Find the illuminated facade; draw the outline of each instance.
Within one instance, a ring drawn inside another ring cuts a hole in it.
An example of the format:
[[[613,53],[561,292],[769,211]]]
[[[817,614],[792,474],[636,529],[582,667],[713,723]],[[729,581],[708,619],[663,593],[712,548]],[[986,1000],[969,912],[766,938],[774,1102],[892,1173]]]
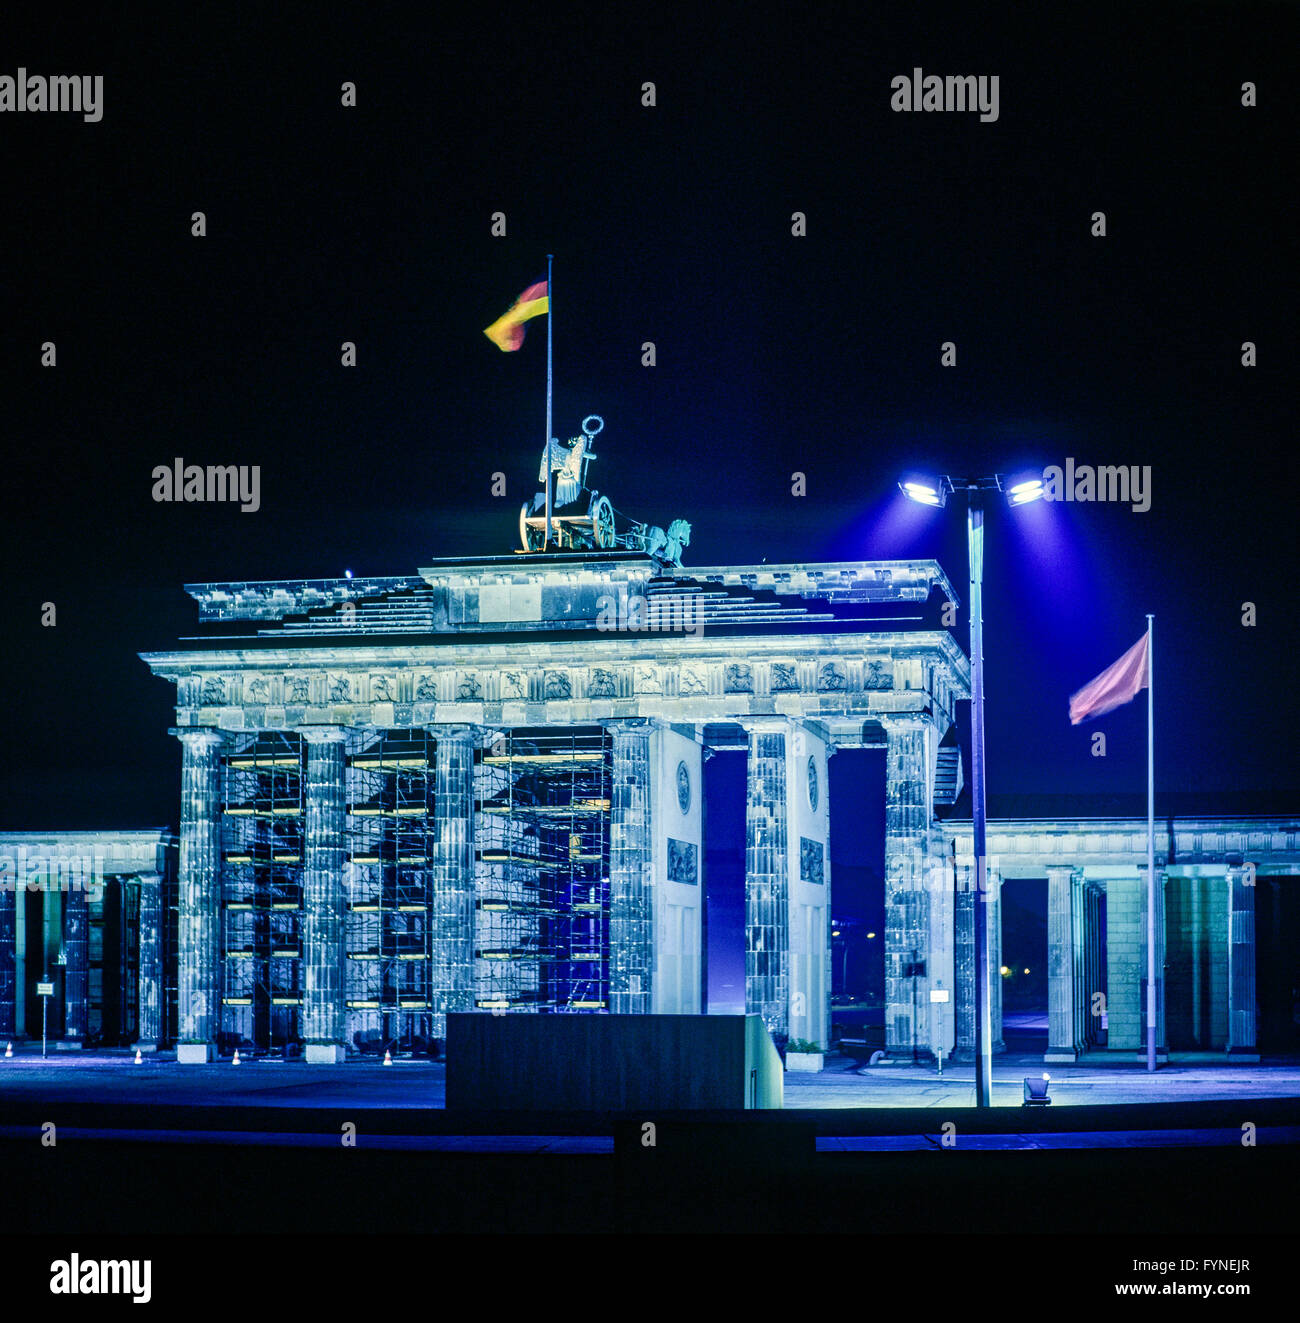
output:
[[[405,578],[194,585],[203,634],[143,660],[174,688],[182,764],[179,832],[0,833],[0,857],[25,884],[0,888],[0,1039],[40,1036],[38,983],[49,986],[53,1041],[176,1046],[181,1060],[202,1061],[237,1047],[335,1063],[351,1052],[427,1051],[444,1037],[447,1013],[703,1013],[704,765],[714,749],[745,752],[745,1006],[775,1034],[830,1044],[831,812],[853,819],[865,806],[831,802],[828,762],[839,748],[876,748],[885,752],[884,1044],[897,1054],[973,1051],[973,904],[970,824],[944,816],[962,790],[955,707],[969,697],[967,660],[941,621],[953,590],[933,561],[666,569],[644,556],[612,552],[442,562]],[[1259,1024],[1278,1042],[1289,1033],[1300,826],[1277,819],[1184,819],[1159,831],[1159,1041],[1170,1048],[1256,1056]],[[1050,1061],[1101,1049],[1138,1052],[1144,1037],[1145,824],[1127,819],[989,822],[993,1040],[1000,1040],[1001,891],[1004,878],[1047,879]],[[99,887],[61,887],[57,868],[29,883],[31,858],[101,857]],[[1267,950],[1257,1005],[1256,911]]]
[[[952,590],[934,562],[664,570],[645,555],[587,553],[440,563],[408,578],[192,586],[207,634],[186,649],[144,657],[154,673],[177,686],[177,735],[183,744],[178,1007],[180,1055],[200,1061],[227,1040],[269,1046],[301,1039],[309,1059],[327,1061],[374,1043],[416,1049],[443,1036],[448,1011],[702,1012],[702,760],[711,747],[747,748],[746,1001],[775,1034],[828,1040],[830,887],[827,759],[837,746],[880,746],[889,749],[890,970],[895,1018],[911,1016],[903,967],[924,929],[924,855],[935,840],[935,778],[942,763],[955,798],[957,748],[941,747],[967,689],[967,661],[937,616]],[[910,1020],[890,1030],[910,1042]]]

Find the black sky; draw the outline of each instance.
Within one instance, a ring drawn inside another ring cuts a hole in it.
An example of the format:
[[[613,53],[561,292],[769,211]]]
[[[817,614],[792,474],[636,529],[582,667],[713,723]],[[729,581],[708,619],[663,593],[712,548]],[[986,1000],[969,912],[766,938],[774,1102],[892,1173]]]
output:
[[[1287,812],[1300,800],[1295,741],[1296,404],[1295,8],[1231,6],[962,10],[857,4],[680,12],[488,7],[449,20],[433,9],[287,18],[250,6],[221,16],[43,13],[10,25],[1,72],[102,73],[104,117],[0,114],[3,173],[0,363],[8,438],[4,676],[8,715],[0,819],[6,829],[175,822],[179,753],[169,736],[171,692],[135,656],[196,631],[183,582],[412,572],[433,557],[510,552],[543,435],[544,321],[533,322],[521,352],[502,356],[480,333],[555,256],[556,433],[568,436],[588,411],[607,419],[594,482],[638,518],[691,520],[693,565],[937,555],[965,599],[965,534],[959,512],[903,526],[890,514],[902,469],[972,472],[1064,462],[1152,466],[1152,510],[1054,504],[1049,528],[1000,509],[990,517],[987,600],[990,795],[1126,795],[1143,789],[1144,705],[1108,717],[1106,759],[1064,718],[1067,695],[1131,645],[1156,613],[1160,790]],[[154,503],[151,470],[173,459],[261,465],[262,509]],[[890,111],[890,79],[914,69],[1000,76],[1000,119]],[[1258,344],[1259,367],[1240,367],[1241,341]],[[938,366],[942,341],[957,342],[958,367]],[[58,368],[39,367],[43,341],[57,342]],[[192,211],[207,213],[208,237],[190,237]],[[342,341],[356,342],[359,366],[340,367]],[[339,105],[345,79],[358,84],[356,109]],[[508,474],[508,497],[489,495],[496,470]],[[793,211],[807,213],[807,237],[790,236]],[[1258,107],[1240,105],[1245,80],[1258,84]],[[488,233],[496,210],[507,213],[507,238]],[[1096,210],[1107,213],[1108,237],[1089,234]],[[792,471],[806,473],[807,496],[790,495]],[[40,627],[45,601],[57,603],[57,627]]]

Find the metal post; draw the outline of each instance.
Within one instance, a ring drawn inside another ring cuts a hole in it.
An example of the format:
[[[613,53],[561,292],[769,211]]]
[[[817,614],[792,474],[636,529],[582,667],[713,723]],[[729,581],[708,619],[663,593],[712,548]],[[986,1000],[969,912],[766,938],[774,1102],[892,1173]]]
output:
[[[1153,696],[1153,614],[1148,614],[1147,658],[1148,718],[1148,807],[1147,874],[1148,886],[1147,909],[1147,1071],[1156,1071],[1157,1025],[1156,969],[1156,889],[1154,863],[1154,767],[1153,744],[1154,735]]]
[[[973,905],[973,925],[975,976],[974,1036],[975,1059],[975,1103],[978,1108],[991,1107],[991,1054],[990,955],[987,907],[986,816],[982,618],[983,543],[983,497],[979,490],[972,487],[967,490],[971,617],[970,624],[972,680],[972,804],[976,889]]]
[[[546,427],[544,450],[545,500],[545,523],[543,550],[548,550],[551,532],[552,516],[551,485],[552,394],[552,332],[554,317],[552,270],[552,255],[548,255],[547,282],[547,372]]]

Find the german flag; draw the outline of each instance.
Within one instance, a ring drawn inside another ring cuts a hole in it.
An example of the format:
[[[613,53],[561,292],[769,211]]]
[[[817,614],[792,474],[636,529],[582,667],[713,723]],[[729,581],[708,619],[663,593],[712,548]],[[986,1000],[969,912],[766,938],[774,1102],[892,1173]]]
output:
[[[523,323],[532,318],[547,313],[549,308],[548,285],[546,279],[529,286],[516,300],[510,309],[484,331],[485,335],[504,352],[519,350],[524,340],[525,330]]]

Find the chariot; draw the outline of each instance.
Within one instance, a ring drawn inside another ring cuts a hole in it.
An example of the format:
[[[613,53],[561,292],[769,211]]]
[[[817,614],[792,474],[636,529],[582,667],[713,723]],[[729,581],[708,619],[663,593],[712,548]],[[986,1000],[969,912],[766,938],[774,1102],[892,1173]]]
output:
[[[689,544],[690,526],[685,520],[674,520],[668,530],[630,520],[620,530],[618,513],[607,496],[587,486],[588,467],[597,457],[593,451],[594,438],[604,429],[604,420],[594,413],[581,420],[581,434],[564,443],[552,438],[543,453],[538,478],[540,484],[553,480],[550,507],[550,534],[547,538],[547,492],[545,486],[521,506],[518,525],[522,551],[535,553],[551,548],[568,551],[625,549],[646,552],[664,564],[680,565],[681,549]]]

